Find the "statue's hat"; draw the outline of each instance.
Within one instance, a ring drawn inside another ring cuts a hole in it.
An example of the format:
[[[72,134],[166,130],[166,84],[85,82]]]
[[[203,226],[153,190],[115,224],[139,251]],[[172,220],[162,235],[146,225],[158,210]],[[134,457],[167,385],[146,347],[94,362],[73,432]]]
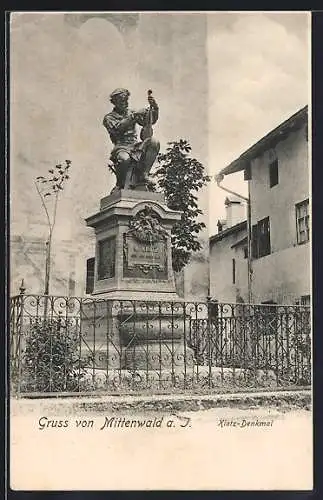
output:
[[[116,88],[110,95],[110,99],[112,99],[117,96],[120,95],[126,95],[128,97],[130,96],[130,92],[127,89],[123,88]]]

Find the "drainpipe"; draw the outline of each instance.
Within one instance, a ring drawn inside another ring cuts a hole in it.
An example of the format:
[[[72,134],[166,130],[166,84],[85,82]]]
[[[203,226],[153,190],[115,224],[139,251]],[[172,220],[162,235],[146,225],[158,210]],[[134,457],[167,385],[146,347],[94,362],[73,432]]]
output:
[[[248,188],[249,193],[247,198],[246,197],[229,189],[225,187],[220,184],[224,178],[224,174],[220,173],[214,176],[216,182],[218,187],[228,193],[236,196],[241,199],[246,203],[247,207],[247,240],[248,254],[247,258],[248,262],[248,301],[250,305],[253,301],[252,296],[252,267],[251,244],[251,213],[250,192]],[[249,181],[248,186],[249,188]]]

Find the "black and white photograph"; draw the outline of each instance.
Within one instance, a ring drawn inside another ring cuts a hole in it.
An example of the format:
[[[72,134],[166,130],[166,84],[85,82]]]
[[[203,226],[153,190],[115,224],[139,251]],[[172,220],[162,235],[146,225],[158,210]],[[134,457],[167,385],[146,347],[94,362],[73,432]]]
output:
[[[17,11],[9,13],[9,88],[10,242],[9,305],[10,489],[19,491],[208,490],[311,490],[313,486],[311,190],[311,12],[301,11],[159,11],[66,11]]]

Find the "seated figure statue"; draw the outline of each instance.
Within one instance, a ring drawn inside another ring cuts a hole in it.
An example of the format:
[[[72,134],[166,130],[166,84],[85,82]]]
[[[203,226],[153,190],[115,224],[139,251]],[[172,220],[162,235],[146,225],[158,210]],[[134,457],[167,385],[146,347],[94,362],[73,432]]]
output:
[[[116,176],[116,185],[114,189],[134,189],[139,186],[145,186],[147,182],[150,170],[158,154],[160,146],[158,141],[152,137],[152,125],[158,120],[159,112],[158,106],[150,91],[148,91],[148,97],[149,107],[139,111],[128,110],[128,100],[131,93],[126,89],[119,88],[113,91],[110,96],[110,100],[114,107],[112,111],[105,115],[103,123],[109,134],[111,140],[114,146],[110,158],[112,165],[110,165]],[[137,134],[137,124],[142,127],[139,141]]]

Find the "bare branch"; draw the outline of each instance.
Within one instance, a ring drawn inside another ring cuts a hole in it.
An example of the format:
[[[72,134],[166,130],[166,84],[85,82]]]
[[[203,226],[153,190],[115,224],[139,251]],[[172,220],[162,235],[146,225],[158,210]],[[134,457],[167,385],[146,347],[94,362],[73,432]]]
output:
[[[51,231],[51,236],[55,225],[56,220],[57,208],[59,192],[58,190],[55,194],[56,194],[55,199],[54,209],[53,216],[53,221]]]
[[[51,260],[51,251],[53,231],[56,221],[57,210],[59,194],[64,188],[64,180],[70,178],[66,173],[71,164],[71,161],[65,159],[66,163],[65,169],[61,164],[56,165],[56,171],[49,169],[48,172],[53,175],[47,179],[42,176],[38,176],[34,182],[37,191],[46,214],[49,230],[48,238],[46,244],[45,282],[45,295],[49,295],[49,291]],[[52,222],[51,220],[48,209],[45,202],[45,197],[53,195],[51,194],[55,194],[55,198],[52,216]],[[43,194],[38,185],[38,181],[44,183],[48,183],[47,188],[50,191]],[[47,314],[47,302],[45,302],[45,318]]]
[[[42,195],[37,184],[37,182],[34,182],[36,189],[39,195],[44,209],[46,214],[50,231],[51,231],[51,223],[48,211]]]

